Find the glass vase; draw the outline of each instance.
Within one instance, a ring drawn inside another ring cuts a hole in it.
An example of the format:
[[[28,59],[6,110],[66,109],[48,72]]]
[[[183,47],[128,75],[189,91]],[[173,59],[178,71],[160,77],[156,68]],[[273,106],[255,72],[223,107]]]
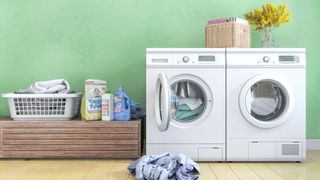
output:
[[[262,29],[261,45],[262,48],[270,48],[274,47],[274,41],[272,35],[272,28],[270,27],[266,27]]]

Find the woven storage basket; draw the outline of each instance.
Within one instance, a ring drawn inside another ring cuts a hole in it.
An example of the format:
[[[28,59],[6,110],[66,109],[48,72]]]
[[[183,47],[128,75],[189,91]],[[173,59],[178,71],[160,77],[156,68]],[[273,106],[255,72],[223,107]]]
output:
[[[251,41],[250,26],[247,24],[240,23],[236,22],[225,22],[227,23],[223,23],[208,25],[206,27],[206,47],[209,48],[226,48],[230,47],[243,48],[249,48],[251,45]]]

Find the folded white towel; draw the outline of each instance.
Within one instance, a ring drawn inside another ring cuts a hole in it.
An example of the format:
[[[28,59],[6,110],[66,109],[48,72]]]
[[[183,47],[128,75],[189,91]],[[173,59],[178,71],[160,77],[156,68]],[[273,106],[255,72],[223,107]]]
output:
[[[64,94],[68,93],[70,90],[70,86],[68,82],[66,80],[62,79],[54,79],[56,80],[40,81],[36,82],[28,87],[28,88],[20,90],[16,93],[34,94],[51,94],[55,93]]]
[[[184,104],[188,106],[191,110],[194,110],[201,106],[203,102],[202,101],[200,98],[190,98],[178,97],[178,105],[182,105]]]

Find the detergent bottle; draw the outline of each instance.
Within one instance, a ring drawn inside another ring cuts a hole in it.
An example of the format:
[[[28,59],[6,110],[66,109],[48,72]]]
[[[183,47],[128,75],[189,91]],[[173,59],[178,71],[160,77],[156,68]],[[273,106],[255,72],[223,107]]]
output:
[[[114,120],[119,121],[127,121],[131,119],[131,102],[130,98],[126,93],[122,87],[120,86],[118,90],[114,93]]]
[[[102,120],[105,121],[109,121],[113,120],[113,108],[114,98],[112,93],[110,92],[112,91],[106,91],[106,93],[105,94],[101,96],[102,104],[101,102],[102,110]]]

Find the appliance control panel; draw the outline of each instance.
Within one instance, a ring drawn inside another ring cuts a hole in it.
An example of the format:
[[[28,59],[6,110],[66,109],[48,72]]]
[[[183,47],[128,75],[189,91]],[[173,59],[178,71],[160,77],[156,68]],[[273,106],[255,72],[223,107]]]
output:
[[[150,48],[151,49],[147,49],[147,55],[146,53],[147,66],[165,66],[178,67],[195,66],[199,67],[216,66],[221,66],[225,67],[225,49],[199,48],[179,48],[175,49],[167,48],[154,49]]]
[[[176,65],[206,65],[204,64],[211,65],[219,64],[224,61],[224,56],[212,54],[195,54],[191,53],[189,54],[185,54],[175,53],[177,54],[173,54],[173,64]]]
[[[300,58],[299,56],[291,55],[268,55],[264,56],[260,56],[262,57],[256,62],[259,64],[295,64],[300,63]]]
[[[227,65],[228,67],[235,66],[239,66],[243,67],[245,66],[266,67],[276,67],[274,66],[283,67],[305,67],[306,63],[306,56],[305,49],[301,48],[249,48],[239,49],[233,48],[235,49],[227,49],[226,57]]]

